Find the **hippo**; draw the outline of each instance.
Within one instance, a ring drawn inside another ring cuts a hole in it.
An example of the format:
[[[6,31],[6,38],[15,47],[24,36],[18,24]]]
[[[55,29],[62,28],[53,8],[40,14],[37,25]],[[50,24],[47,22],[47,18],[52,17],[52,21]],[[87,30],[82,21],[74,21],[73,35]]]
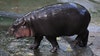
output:
[[[87,45],[89,32],[88,29],[87,29],[90,22],[91,18],[89,11],[83,6],[79,4],[75,3],[56,3],[58,4],[54,4],[46,6],[43,7],[28,13],[20,18],[16,19],[16,20],[9,28],[8,32],[12,35],[13,35],[17,38],[30,37],[34,37],[34,41],[35,40],[33,45],[29,47],[31,48],[29,49],[33,49],[34,50],[38,48],[42,39],[43,39],[43,36],[45,36],[47,40],[51,43],[53,48],[49,51],[54,52],[56,52],[59,48],[59,46],[57,42],[56,37],[63,36],[68,36],[77,35],[76,39],[74,41],[75,44],[81,47],[86,47]]]

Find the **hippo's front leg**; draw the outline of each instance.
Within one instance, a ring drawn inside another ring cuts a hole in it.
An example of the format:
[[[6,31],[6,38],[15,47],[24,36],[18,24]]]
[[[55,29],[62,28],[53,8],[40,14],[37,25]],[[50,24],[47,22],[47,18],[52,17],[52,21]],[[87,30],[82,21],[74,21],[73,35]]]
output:
[[[32,49],[33,50],[38,48],[40,44],[40,43],[43,38],[42,36],[35,36],[34,44],[29,47],[29,49]]]
[[[49,51],[52,52],[56,52],[57,50],[58,49],[59,49],[58,43],[57,42],[56,37],[52,37],[48,36],[50,37],[46,37],[48,41],[52,44],[53,48]]]

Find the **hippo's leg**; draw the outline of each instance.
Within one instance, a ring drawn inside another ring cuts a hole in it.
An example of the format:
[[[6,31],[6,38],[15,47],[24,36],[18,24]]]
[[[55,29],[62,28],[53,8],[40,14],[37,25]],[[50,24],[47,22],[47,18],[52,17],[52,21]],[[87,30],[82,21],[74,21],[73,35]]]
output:
[[[53,48],[49,51],[52,52],[56,52],[59,47],[57,42],[56,37],[46,37],[48,41],[52,44]]]
[[[75,44],[77,44],[81,47],[86,47],[88,40],[89,31],[87,30],[85,30],[80,33],[78,35],[75,40]]]
[[[33,49],[33,50],[38,48],[40,44],[40,43],[43,38],[42,36],[36,36],[34,42],[35,43],[28,48],[32,49]]]

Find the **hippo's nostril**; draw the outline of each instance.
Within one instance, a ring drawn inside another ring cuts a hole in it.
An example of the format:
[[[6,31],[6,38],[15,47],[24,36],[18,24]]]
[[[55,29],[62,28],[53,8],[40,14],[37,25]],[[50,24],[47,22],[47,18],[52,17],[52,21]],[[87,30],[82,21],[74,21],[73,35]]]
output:
[[[21,37],[16,37],[16,39],[19,39]]]
[[[19,39],[24,37],[16,37],[16,39]]]
[[[11,34],[8,32],[4,33],[8,36]]]

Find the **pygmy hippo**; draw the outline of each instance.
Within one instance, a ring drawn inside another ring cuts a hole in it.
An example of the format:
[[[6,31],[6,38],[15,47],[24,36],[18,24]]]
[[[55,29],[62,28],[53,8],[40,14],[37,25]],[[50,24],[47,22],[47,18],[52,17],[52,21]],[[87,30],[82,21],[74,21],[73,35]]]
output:
[[[32,36],[36,38],[35,39],[34,45],[31,46],[30,49],[37,49],[39,47],[40,43],[43,38],[43,36],[46,36],[47,40],[52,44],[53,48],[52,47],[51,52],[56,52],[59,47],[57,42],[56,37],[63,36],[71,36],[76,34],[77,35],[78,35],[75,40],[75,42],[78,46],[82,47],[86,47],[87,45],[89,32],[87,28],[89,24],[91,18],[90,14],[87,10],[86,8],[79,4],[75,3],[57,3],[59,4],[50,5],[43,7],[39,9],[33,11],[20,18],[19,18],[13,23],[11,27],[10,27],[8,32],[11,34],[12,34],[17,38],[28,37]]]

